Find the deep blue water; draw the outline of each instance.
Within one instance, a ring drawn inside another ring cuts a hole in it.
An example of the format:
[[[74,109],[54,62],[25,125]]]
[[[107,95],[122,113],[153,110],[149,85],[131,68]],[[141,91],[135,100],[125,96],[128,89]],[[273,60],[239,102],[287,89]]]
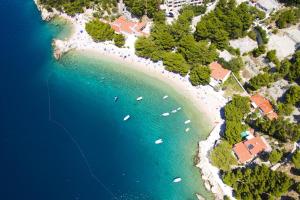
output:
[[[57,200],[80,199],[90,200],[131,199],[179,200],[194,199],[197,192],[208,198],[212,197],[204,189],[198,169],[192,166],[198,140],[206,136],[208,129],[201,116],[190,107],[188,100],[178,94],[168,86],[140,73],[132,71],[118,63],[101,59],[97,59],[86,52],[71,52],[58,62],[52,58],[51,40],[62,32],[61,27],[41,21],[40,16],[32,0],[0,0],[0,23],[2,27],[0,31],[1,46],[0,51],[0,110],[1,114],[0,131],[0,199],[9,200],[21,199],[36,200]],[[180,107],[184,108],[179,112],[166,118],[160,117],[161,113]],[[190,134],[183,133],[186,127],[183,122],[187,119],[192,119]],[[174,185],[171,180],[177,176],[183,177],[183,182]],[[161,137],[165,143],[155,146],[154,141]],[[123,117],[129,113],[132,117],[129,121],[123,123]],[[142,102],[136,103],[135,98],[141,95],[145,98]],[[166,93],[170,96],[165,102],[161,99]],[[116,104],[113,99],[116,94],[120,97]]]

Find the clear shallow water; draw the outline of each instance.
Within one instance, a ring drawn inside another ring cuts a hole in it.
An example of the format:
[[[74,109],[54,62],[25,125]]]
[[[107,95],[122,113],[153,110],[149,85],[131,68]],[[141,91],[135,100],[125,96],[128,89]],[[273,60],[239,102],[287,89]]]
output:
[[[65,199],[114,199],[162,199],[170,200],[195,199],[195,191],[206,197],[210,197],[203,187],[198,169],[193,166],[193,156],[196,152],[197,141],[208,133],[202,120],[188,105],[188,101],[179,95],[168,86],[142,74],[110,61],[96,59],[83,53],[73,52],[65,56],[59,63],[53,60],[51,53],[51,39],[59,34],[61,38],[69,34],[69,30],[41,22],[39,14],[30,0],[23,1],[19,0],[7,1],[0,1],[1,14],[0,19],[6,28],[0,34],[3,45],[1,49],[1,76],[0,83],[1,91],[0,108],[1,112],[0,167],[0,199]],[[160,115],[180,106],[184,109],[179,112],[166,118]],[[192,119],[190,134],[184,133],[186,119]],[[179,176],[184,180],[179,184],[172,184],[172,179]],[[161,137],[165,143],[155,146],[154,141]],[[129,121],[123,123],[123,117],[128,114],[132,116]],[[143,101],[139,103],[135,100],[137,96],[144,96]],[[161,99],[166,93],[170,96],[165,102]],[[113,98],[119,95],[119,101],[115,103]],[[9,15],[10,19],[4,18]]]

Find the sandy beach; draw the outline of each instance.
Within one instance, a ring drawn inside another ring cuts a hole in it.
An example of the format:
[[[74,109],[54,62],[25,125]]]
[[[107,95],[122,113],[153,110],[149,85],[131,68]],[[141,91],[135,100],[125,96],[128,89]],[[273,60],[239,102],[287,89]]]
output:
[[[198,165],[202,170],[202,176],[204,181],[210,186],[206,188],[210,190],[215,194],[216,199],[220,199],[225,194],[230,196],[231,190],[224,185],[218,175],[218,169],[214,167],[209,163],[208,152],[213,148],[214,142],[220,138],[219,134],[221,125],[219,124],[223,124],[220,113],[222,107],[224,107],[227,101],[223,96],[222,91],[217,92],[210,86],[192,86],[187,77],[182,77],[179,75],[165,70],[162,62],[155,63],[148,59],[141,58],[135,55],[134,44],[135,40],[135,36],[127,36],[126,42],[125,46],[128,48],[118,48],[111,42],[95,43],[85,30],[85,23],[92,18],[92,10],[88,10],[83,14],[76,15],[75,17],[71,17],[65,14],[56,12],[52,13],[49,13],[37,4],[42,14],[42,18],[45,20],[50,20],[55,14],[71,22],[73,26],[73,33],[71,37],[65,40],[54,40],[54,53],[56,57],[58,57],[71,50],[75,50],[87,52],[98,56],[115,60],[127,66],[144,73],[166,83],[172,87],[183,96],[189,99],[192,103],[206,118],[210,122],[211,128],[216,127],[213,132],[214,134],[206,140],[199,143],[200,148],[199,153],[200,162]],[[217,196],[216,193],[220,193]]]

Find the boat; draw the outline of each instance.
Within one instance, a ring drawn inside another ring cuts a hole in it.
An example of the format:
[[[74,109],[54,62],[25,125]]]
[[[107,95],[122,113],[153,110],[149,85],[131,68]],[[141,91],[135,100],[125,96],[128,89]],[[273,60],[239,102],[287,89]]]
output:
[[[135,100],[140,101],[144,98],[141,96],[139,97]]]
[[[118,97],[116,95],[114,98],[115,103],[116,102],[118,101]]]
[[[188,132],[190,129],[191,128],[187,128],[186,127],[185,132]]]
[[[165,99],[169,98],[168,97],[168,95],[166,95],[162,98]]]
[[[179,107],[178,106],[177,111],[181,110],[181,107]]]
[[[163,143],[163,140],[161,139],[159,139],[155,141],[155,144],[159,144]]]
[[[175,109],[170,112],[175,113],[178,111]]]
[[[179,177],[175,178],[174,177],[173,182],[176,183],[181,182],[183,180]]]
[[[162,116],[169,116],[169,113],[167,112],[165,113],[163,113]]]
[[[183,123],[187,124],[191,123],[191,120],[187,120]]]
[[[123,120],[126,121],[130,118],[130,115],[126,115]]]

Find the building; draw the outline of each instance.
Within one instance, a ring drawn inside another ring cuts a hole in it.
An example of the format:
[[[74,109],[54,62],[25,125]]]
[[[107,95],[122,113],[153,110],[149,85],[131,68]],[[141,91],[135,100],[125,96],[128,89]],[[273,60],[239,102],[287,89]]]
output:
[[[192,5],[196,6],[197,5],[201,5],[203,1],[204,0],[165,0],[164,5],[167,13],[172,12],[172,13],[175,12],[179,11],[184,5]]]
[[[254,94],[256,95],[251,96],[251,103],[254,108],[259,108],[260,111],[262,115],[267,116],[270,120],[277,119],[278,117],[277,113],[274,111],[273,107],[269,101],[265,98],[259,94]]]
[[[254,158],[260,153],[264,151],[271,151],[271,149],[270,147],[264,138],[260,136],[251,137],[251,138],[244,141],[238,143],[234,145],[233,150],[240,163],[245,163],[250,161]]]
[[[146,23],[142,22],[135,22],[127,20],[126,17],[122,16],[118,18],[113,22],[112,21],[111,26],[115,31],[115,32],[123,34],[130,34],[128,35],[135,34],[133,35],[140,36],[145,35],[147,34],[143,32],[143,30],[146,26]]]
[[[210,64],[209,67],[211,71],[211,78],[213,79],[211,84],[213,85],[217,85],[217,84],[225,82],[229,77],[231,72],[230,70],[223,68],[218,62],[214,62]]]

